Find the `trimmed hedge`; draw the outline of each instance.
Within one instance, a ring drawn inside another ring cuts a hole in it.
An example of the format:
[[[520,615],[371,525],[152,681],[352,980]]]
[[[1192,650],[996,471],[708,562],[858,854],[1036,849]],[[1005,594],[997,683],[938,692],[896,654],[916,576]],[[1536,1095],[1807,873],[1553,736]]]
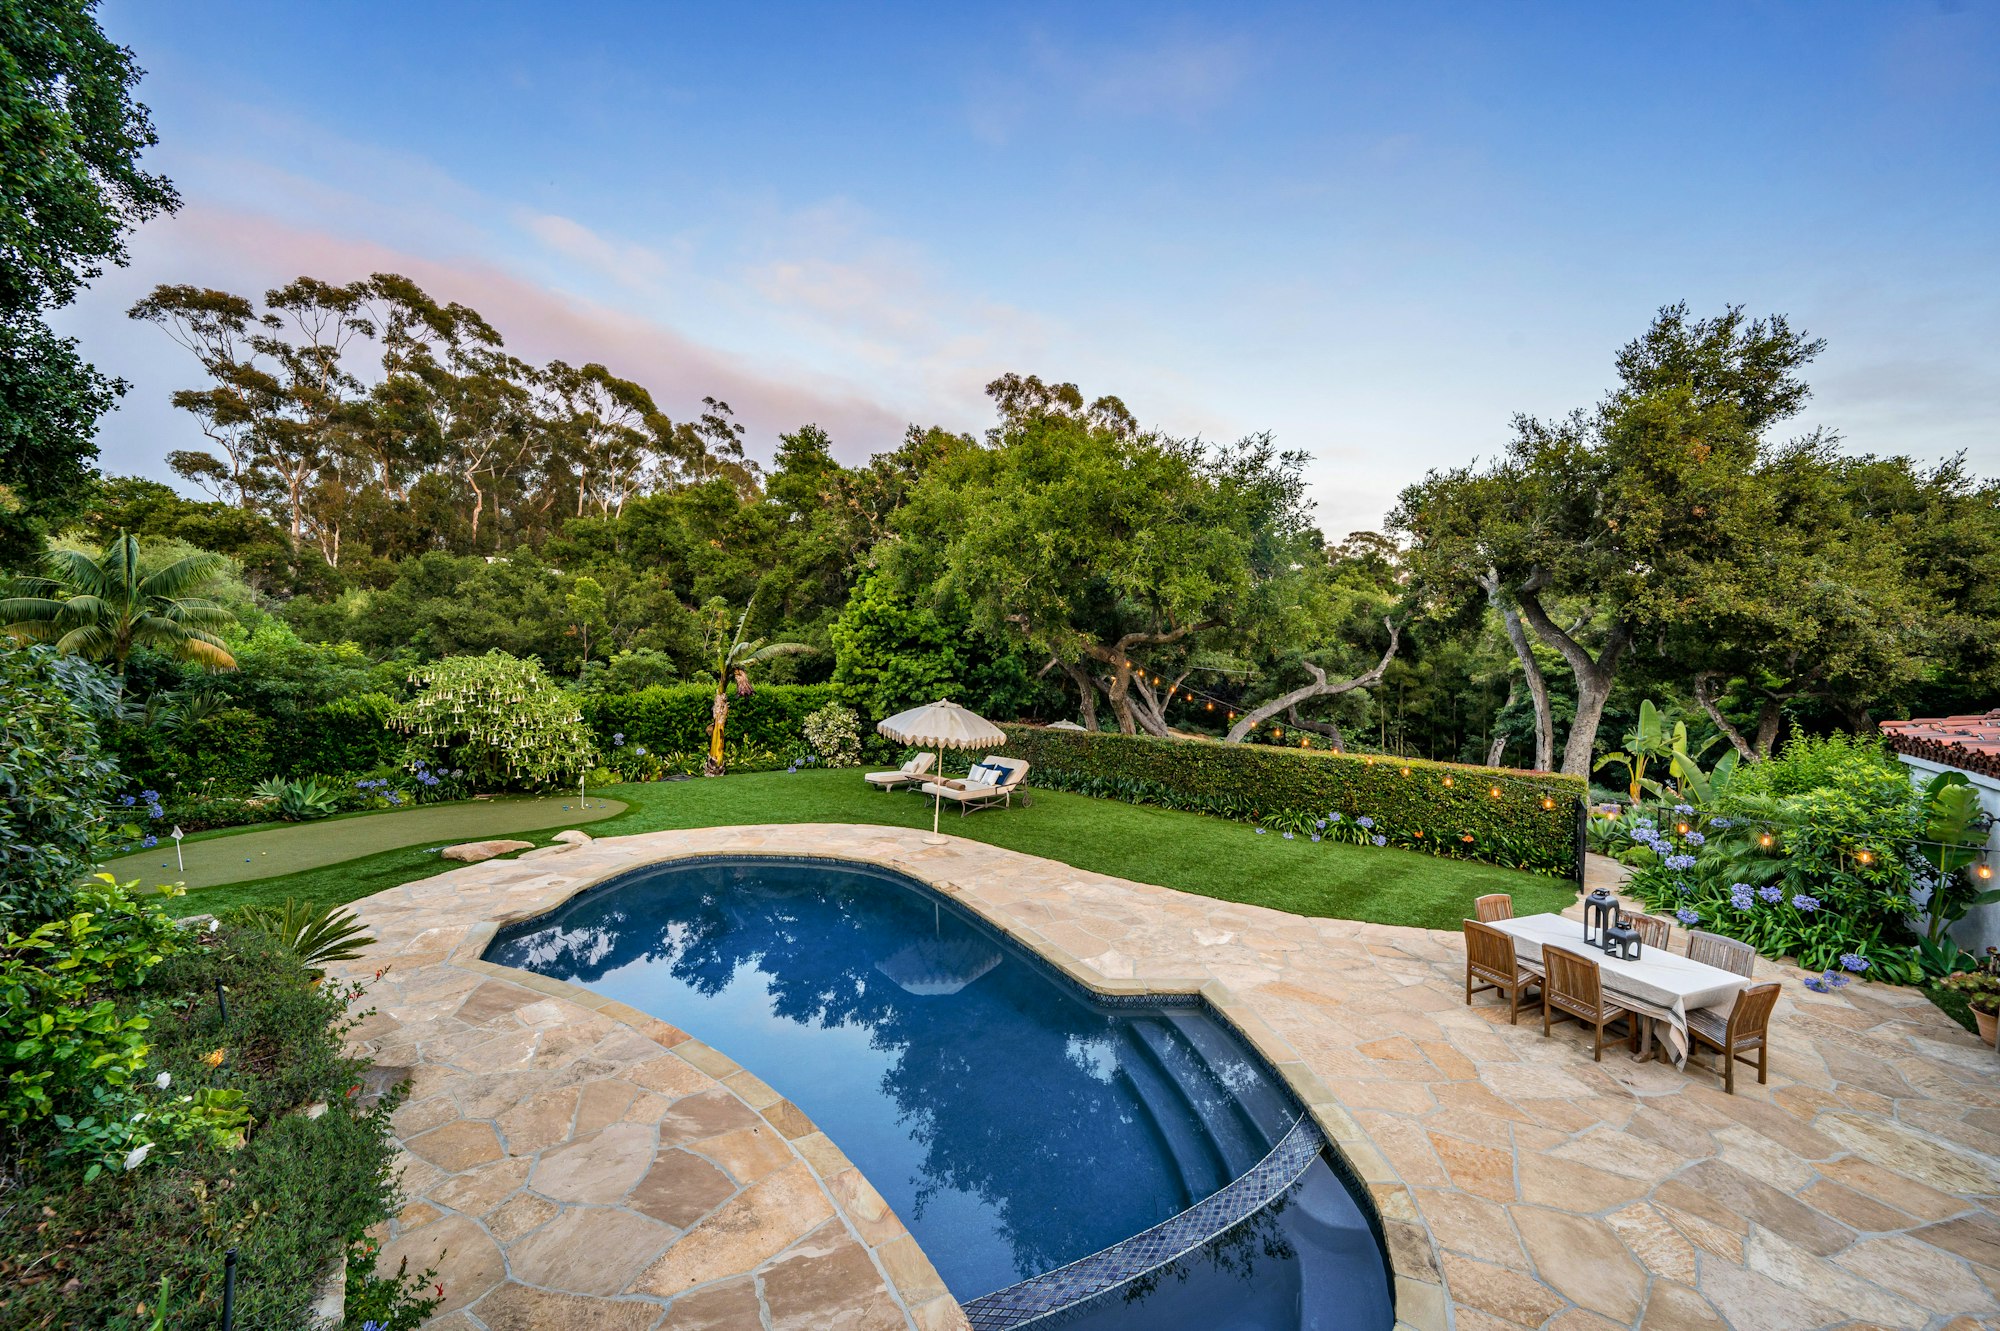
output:
[[[583,702],[583,714],[606,760],[614,765],[621,746],[615,737],[623,735],[623,747],[643,746],[658,756],[705,749],[714,689],[709,683],[650,687],[638,692],[590,697]],[[748,698],[738,698],[731,688],[726,737],[731,744],[745,744],[785,754],[802,746],[805,718],[836,699],[836,690],[828,684],[792,685],[759,685]]]
[[[133,723],[119,727],[111,744],[130,788],[150,787],[174,794],[206,786],[224,792],[243,792],[267,777],[333,776],[368,771],[396,761],[404,750],[404,738],[386,728],[386,716],[395,703],[385,694],[368,694],[334,701],[316,708],[295,723],[277,722],[241,708],[226,708],[172,729]]]
[[[1585,793],[1585,782],[1572,777],[1398,758],[1051,729],[1007,724],[1005,754],[1032,763],[1030,783],[1134,802],[1189,809],[1306,834],[1330,814],[1340,814],[1347,828],[1365,816],[1388,845],[1564,876],[1576,875],[1576,803]]]

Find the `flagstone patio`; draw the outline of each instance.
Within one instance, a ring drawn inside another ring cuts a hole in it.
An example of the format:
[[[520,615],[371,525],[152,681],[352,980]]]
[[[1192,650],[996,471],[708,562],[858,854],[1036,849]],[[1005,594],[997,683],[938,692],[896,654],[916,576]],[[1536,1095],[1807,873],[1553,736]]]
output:
[[[477,960],[498,924],[540,913],[592,883],[638,864],[699,853],[813,854],[882,864],[932,883],[1101,991],[1203,991],[1274,1061],[1369,1186],[1388,1233],[1402,1326],[1457,1331],[1869,1327],[1962,1331],[2000,1322],[2000,1062],[1913,991],[1862,983],[1826,996],[1805,991],[1793,970],[1758,964],[1787,985],[1774,1022],[1770,1085],[1742,1077],[1732,1098],[1713,1076],[1609,1053],[1595,1065],[1572,1024],[1545,1041],[1536,1019],[1511,1028],[1491,995],[1465,1006],[1458,934],[1298,917],[1107,877],[970,841],[927,847],[918,832],[879,826],[789,825],[652,833],[454,870],[356,903],[378,943],[344,972],[368,978],[376,1010],[354,1039],[388,1073],[407,1068],[413,1090],[395,1117],[410,1202],[385,1233],[384,1261],[438,1266],[447,1301],[431,1325],[450,1331],[590,1327],[595,1331],[959,1327],[963,1320],[916,1243],[830,1140],[753,1074],[668,1024],[578,988]]]

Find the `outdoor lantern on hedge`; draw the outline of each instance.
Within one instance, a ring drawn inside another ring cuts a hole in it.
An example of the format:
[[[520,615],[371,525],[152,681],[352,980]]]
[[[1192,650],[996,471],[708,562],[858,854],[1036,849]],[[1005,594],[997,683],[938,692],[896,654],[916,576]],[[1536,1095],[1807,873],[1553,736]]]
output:
[[[1583,902],[1584,919],[1583,923],[1585,944],[1603,949],[1609,931],[1617,921],[1618,903],[1615,897],[1605,889],[1599,888],[1591,892]]]

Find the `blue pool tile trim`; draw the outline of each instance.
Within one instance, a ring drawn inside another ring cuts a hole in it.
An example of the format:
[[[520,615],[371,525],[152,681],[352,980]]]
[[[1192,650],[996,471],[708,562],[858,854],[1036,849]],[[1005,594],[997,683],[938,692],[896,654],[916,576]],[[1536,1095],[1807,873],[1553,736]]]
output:
[[[974,1331],[1007,1331],[1090,1300],[1181,1258],[1269,1206],[1291,1188],[1326,1147],[1326,1139],[1310,1118],[1302,1116],[1266,1157],[1239,1178],[1178,1215],[1099,1252],[961,1305]]]

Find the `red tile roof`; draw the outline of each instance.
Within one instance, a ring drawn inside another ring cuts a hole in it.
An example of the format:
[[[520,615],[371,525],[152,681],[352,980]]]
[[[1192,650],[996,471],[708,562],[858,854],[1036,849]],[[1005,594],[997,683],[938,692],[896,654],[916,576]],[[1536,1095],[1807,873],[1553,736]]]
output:
[[[1904,721],[1886,721],[1879,724],[1892,751],[1970,772],[2000,777],[2000,707],[1986,713]]]

